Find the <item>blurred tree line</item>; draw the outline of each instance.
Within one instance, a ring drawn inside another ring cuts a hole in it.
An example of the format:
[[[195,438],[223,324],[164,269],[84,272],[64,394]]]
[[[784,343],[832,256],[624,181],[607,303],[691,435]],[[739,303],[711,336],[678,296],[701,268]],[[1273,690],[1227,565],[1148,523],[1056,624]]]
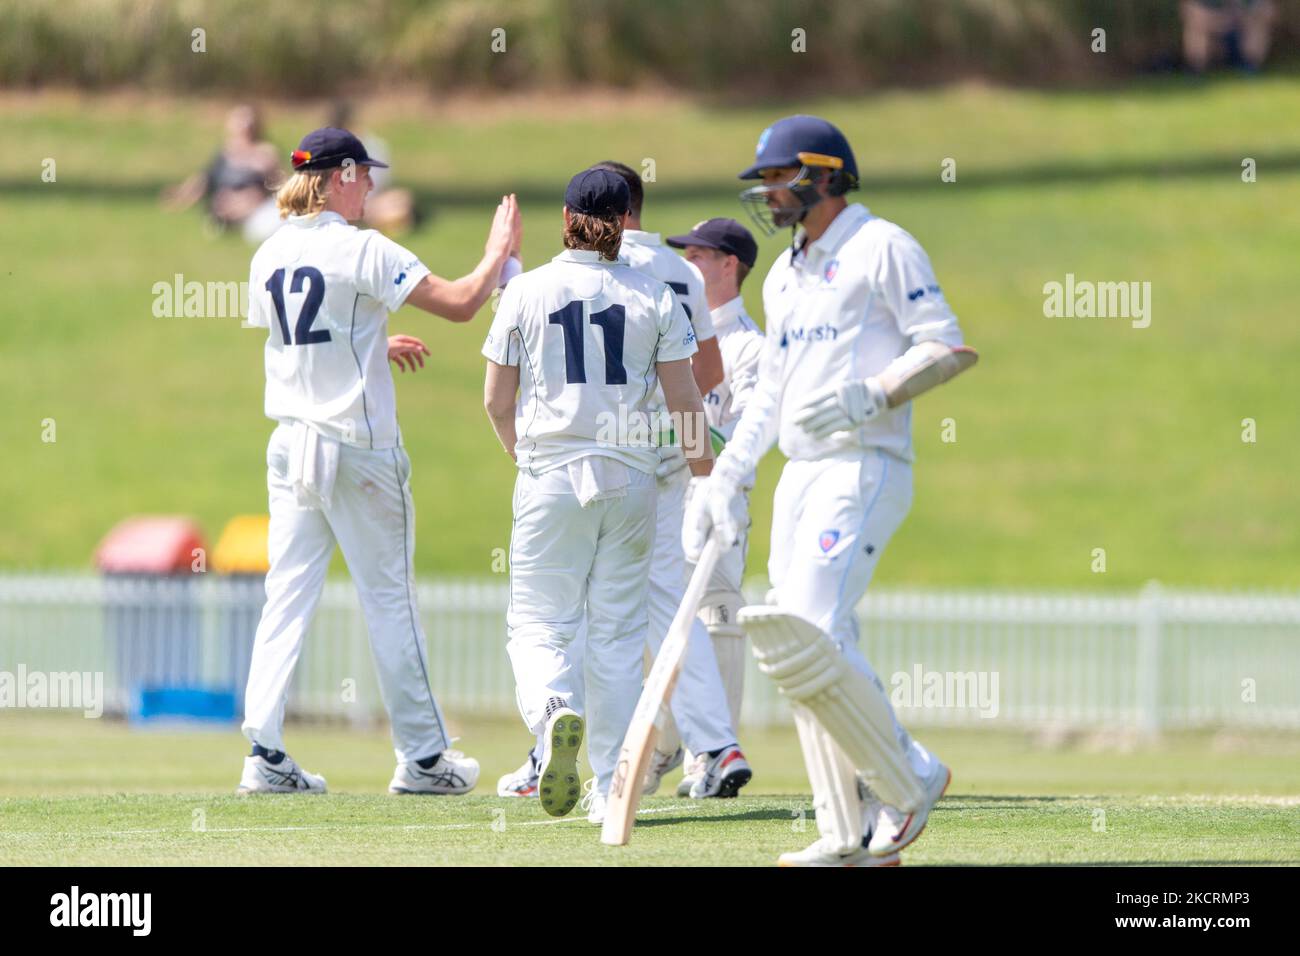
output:
[[[1179,62],[1180,24],[1177,0],[349,0],[0,0],[0,84],[11,87],[51,84],[98,88],[129,85],[163,90],[292,95],[333,95],[362,84],[420,86],[433,90],[557,87],[587,83],[614,86],[654,83],[727,95],[835,92],[881,85],[928,83],[976,75],[1004,82],[1075,84],[1174,66]],[[1280,3],[1275,48],[1293,47],[1300,34],[1300,4]],[[1095,28],[1105,29],[1105,54],[1093,53]]]

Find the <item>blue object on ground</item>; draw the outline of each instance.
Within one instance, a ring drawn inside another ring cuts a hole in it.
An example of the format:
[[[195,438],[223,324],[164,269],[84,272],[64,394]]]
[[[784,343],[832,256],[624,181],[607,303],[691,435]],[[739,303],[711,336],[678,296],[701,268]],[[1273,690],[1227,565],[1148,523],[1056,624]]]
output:
[[[238,714],[235,690],[231,689],[209,689],[190,687],[164,686],[151,686],[140,689],[131,717],[133,722],[169,721],[174,720],[228,723],[236,719]]]

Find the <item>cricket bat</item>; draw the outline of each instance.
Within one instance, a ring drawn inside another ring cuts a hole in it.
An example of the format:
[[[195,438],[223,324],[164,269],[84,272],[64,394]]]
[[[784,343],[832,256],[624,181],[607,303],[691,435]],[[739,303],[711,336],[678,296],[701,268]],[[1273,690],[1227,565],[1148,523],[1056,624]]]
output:
[[[607,810],[601,833],[601,843],[612,846],[626,845],[629,841],[641,795],[646,769],[659,735],[665,723],[672,694],[687,649],[689,637],[698,608],[722,549],[716,536],[711,532],[686,589],[683,599],[645,681],[619,755],[608,796]]]

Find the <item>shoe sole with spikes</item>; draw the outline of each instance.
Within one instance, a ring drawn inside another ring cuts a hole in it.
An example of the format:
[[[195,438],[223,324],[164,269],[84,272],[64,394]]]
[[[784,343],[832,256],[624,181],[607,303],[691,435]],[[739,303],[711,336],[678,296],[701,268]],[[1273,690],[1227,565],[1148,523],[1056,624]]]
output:
[[[577,763],[585,729],[583,718],[571,709],[563,708],[551,715],[547,723],[546,734],[547,748],[539,774],[538,793],[543,809],[551,816],[560,817],[569,814],[579,802],[581,789]]]

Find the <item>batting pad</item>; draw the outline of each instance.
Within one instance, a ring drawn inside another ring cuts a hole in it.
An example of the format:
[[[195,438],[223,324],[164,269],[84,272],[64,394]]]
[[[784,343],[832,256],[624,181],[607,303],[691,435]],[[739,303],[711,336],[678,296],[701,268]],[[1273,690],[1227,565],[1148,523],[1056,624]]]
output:
[[[913,772],[897,738],[888,701],[882,689],[850,665],[830,638],[812,623],[771,606],[751,606],[740,611],[740,622],[751,639],[759,669],[775,681],[783,695],[809,709],[883,801],[908,814],[922,806],[925,796],[922,782]]]
[[[859,794],[857,774],[849,759],[806,707],[792,702],[795,723],[813,791],[816,819],[820,835],[838,851],[845,852],[860,849],[865,834],[862,802]]]

